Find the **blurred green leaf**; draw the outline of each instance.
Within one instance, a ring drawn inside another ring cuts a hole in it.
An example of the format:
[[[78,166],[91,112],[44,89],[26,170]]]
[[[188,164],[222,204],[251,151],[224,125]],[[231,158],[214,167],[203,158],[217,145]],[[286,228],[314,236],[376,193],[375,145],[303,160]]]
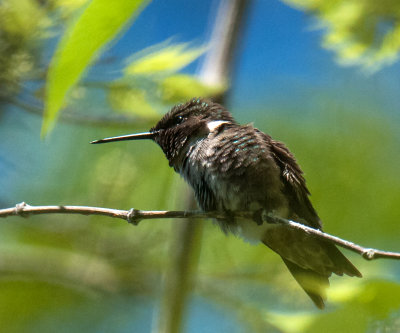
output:
[[[224,91],[227,88],[223,86],[210,86],[203,83],[199,80],[192,76],[183,74],[177,74],[168,77],[164,79],[160,82],[159,89],[160,89],[163,101],[170,103],[175,103],[183,101],[193,97],[194,96],[211,96],[216,95]]]
[[[154,108],[150,104],[146,95],[146,91],[142,89],[129,87],[129,86],[119,82],[115,82],[110,85],[108,93],[108,100],[112,108],[119,111],[135,115],[152,119],[156,119],[160,116]]]
[[[32,31],[37,31],[39,25],[43,25],[46,18],[46,12],[36,1],[28,0],[4,0],[0,5],[0,26],[1,30],[5,30],[6,32],[15,34],[26,39],[32,34]]]
[[[76,307],[86,300],[93,298],[93,294],[86,293],[84,289],[70,288],[66,285],[54,283],[47,281],[36,280],[31,277],[30,279],[9,279],[3,278],[0,282],[0,287],[2,291],[0,295],[0,319],[2,330],[9,332],[32,332],[32,324],[36,321],[44,317],[46,313],[59,309],[68,309],[68,307]]]
[[[391,64],[398,60],[398,54],[400,50],[400,2],[395,0],[390,0],[380,1],[378,5],[376,0],[332,0],[328,1],[324,0],[282,0],[290,5],[313,14],[319,19],[320,26],[325,29],[325,35],[323,41],[323,46],[336,52],[339,63],[345,65],[358,65],[369,71],[375,71],[379,69],[384,65]]]
[[[364,333],[376,321],[384,320],[390,317],[392,313],[398,311],[400,307],[400,284],[391,281],[381,280],[366,280],[358,285],[357,289],[353,289],[347,297],[345,302],[338,303],[337,307],[325,312],[315,313],[313,314],[309,312],[288,314],[278,313],[272,313],[268,315],[271,322],[285,332],[292,333],[317,333],[322,332],[330,333],[341,332]],[[330,290],[329,294],[334,294],[336,290]],[[333,303],[334,297],[329,302]],[[345,289],[348,287],[343,284]]]
[[[145,0],[117,1],[110,2],[106,0],[93,0],[77,20],[66,31],[58,46],[49,69],[46,94],[45,115],[42,127],[42,135],[45,135],[52,127],[59,111],[63,104],[67,93],[70,89],[79,79],[88,65],[103,47],[111,40],[129,23],[131,18],[146,1]]]
[[[5,0],[0,2],[0,100],[3,96],[7,99],[11,99],[17,95],[21,88],[21,82],[38,70],[37,65],[40,56],[38,53],[38,45],[43,37],[43,33],[49,21],[46,10],[36,1],[32,0]]]
[[[52,0],[53,4],[57,9],[61,10],[61,13],[64,18],[67,18],[77,10],[81,8],[89,2],[89,0]]]
[[[144,75],[155,74],[165,72],[174,72],[183,68],[195,60],[206,51],[205,47],[188,48],[188,43],[184,43],[180,44],[172,45],[144,56],[130,63],[125,69],[125,75],[131,75],[146,74]]]
[[[57,281],[64,284],[69,284],[71,288],[92,290],[93,289],[108,291],[116,291],[119,282],[118,273],[115,267],[103,257],[84,252],[74,248],[74,250],[57,248],[54,246],[42,246],[37,244],[25,244],[19,243],[18,245],[14,244],[2,244],[0,248],[0,271],[6,271],[34,276],[40,279]],[[88,275],[81,273],[85,270]],[[92,276],[88,280],[87,276]]]

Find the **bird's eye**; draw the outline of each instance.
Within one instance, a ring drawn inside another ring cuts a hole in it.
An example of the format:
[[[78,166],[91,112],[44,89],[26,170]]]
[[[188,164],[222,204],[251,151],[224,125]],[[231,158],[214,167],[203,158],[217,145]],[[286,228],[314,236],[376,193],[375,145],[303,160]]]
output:
[[[174,122],[176,125],[180,124],[184,121],[184,117],[180,115],[176,117],[175,116]]]

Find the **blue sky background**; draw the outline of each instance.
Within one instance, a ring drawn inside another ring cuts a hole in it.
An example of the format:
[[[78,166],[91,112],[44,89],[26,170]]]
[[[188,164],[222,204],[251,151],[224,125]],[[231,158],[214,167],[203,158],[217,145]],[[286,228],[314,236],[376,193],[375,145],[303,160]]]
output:
[[[254,0],[250,6],[247,21],[236,59],[231,98],[229,102],[231,109],[243,110],[266,106],[291,108],[299,112],[298,105],[303,109],[321,107],[314,104],[320,95],[329,93],[329,97],[342,103],[357,100],[361,107],[370,106],[372,102],[381,110],[398,118],[398,110],[400,103],[397,92],[400,88],[400,82],[398,74],[399,64],[392,65],[372,75],[368,75],[358,67],[340,67],[335,61],[334,53],[320,47],[323,31],[314,29],[315,23],[314,18],[277,0]],[[207,43],[219,1],[152,1],[144,10],[129,29],[106,54],[124,57],[134,52],[169,39],[179,42],[191,41],[195,44]],[[190,66],[185,70],[194,73],[199,67],[199,62]]]

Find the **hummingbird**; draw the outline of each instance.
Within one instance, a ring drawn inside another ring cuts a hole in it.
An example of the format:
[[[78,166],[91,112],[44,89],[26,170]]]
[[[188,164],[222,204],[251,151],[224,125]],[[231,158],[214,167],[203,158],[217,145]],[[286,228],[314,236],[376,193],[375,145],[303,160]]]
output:
[[[225,218],[215,220],[224,233],[232,233],[250,242],[263,243],[279,255],[292,275],[318,308],[323,309],[330,277],[332,274],[362,277],[361,273],[338,249],[335,245],[284,225],[277,224],[261,223],[252,220],[234,217],[233,211],[246,211],[255,212],[262,210],[279,217],[296,221],[310,227],[322,230],[322,223],[309,198],[310,193],[307,188],[303,173],[296,161],[295,157],[283,143],[274,139],[251,125],[240,125],[223,106],[208,99],[194,98],[185,103],[174,106],[149,132],[112,137],[90,142],[96,144],[127,140],[136,140],[149,139],[155,141],[162,149],[171,167],[184,178],[193,189],[197,203],[203,211],[216,211],[224,213]]]

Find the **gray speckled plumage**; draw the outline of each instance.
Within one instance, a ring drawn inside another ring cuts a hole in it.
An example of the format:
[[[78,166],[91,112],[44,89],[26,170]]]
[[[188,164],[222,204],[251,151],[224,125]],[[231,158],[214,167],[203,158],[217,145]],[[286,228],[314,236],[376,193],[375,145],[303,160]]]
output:
[[[285,145],[250,125],[239,125],[228,111],[218,104],[206,99],[196,98],[185,103],[175,106],[147,133],[99,140],[93,143],[150,138],[159,144],[168,159],[169,163],[193,188],[199,206],[206,211],[216,210],[225,212],[228,218],[216,221],[224,232],[231,232],[248,240],[261,242],[280,255],[291,273],[305,291],[319,308],[324,308],[325,291],[329,284],[331,274],[355,276],[361,277],[360,273],[351,263],[334,245],[282,225],[258,224],[254,221],[233,218],[230,212],[237,210],[254,210],[265,209],[281,217],[291,219],[317,229],[322,229],[320,220],[309,199],[309,194],[302,172],[295,159]]]

